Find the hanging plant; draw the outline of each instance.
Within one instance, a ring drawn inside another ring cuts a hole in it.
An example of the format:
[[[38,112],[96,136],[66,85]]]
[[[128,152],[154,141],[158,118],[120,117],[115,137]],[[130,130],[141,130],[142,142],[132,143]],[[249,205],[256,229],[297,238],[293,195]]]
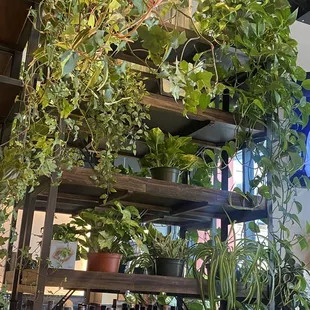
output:
[[[111,53],[122,48],[130,37],[128,30],[139,25],[147,16],[148,7],[128,6],[127,1],[120,2],[116,1],[101,2],[87,1],[69,1],[45,0],[40,3],[40,15],[35,11],[31,12],[35,19],[41,19],[39,48],[35,51],[32,61],[24,73],[25,92],[21,102],[24,106],[24,110],[16,115],[9,146],[5,148],[1,164],[1,199],[8,204],[19,200],[24,196],[27,186],[32,188],[38,185],[38,179],[42,176],[50,176],[56,172],[60,178],[62,169],[70,168],[75,162],[81,163],[82,157],[77,149],[67,149],[71,146],[88,145],[88,151],[93,151],[98,159],[96,179],[100,186],[111,189],[114,169],[113,162],[121,149],[135,150],[135,141],[142,135],[145,128],[144,120],[148,118],[147,108],[141,104],[141,99],[146,93],[142,78],[127,66],[125,62],[112,59]],[[32,86],[35,78],[37,83]]]
[[[214,98],[227,93],[235,103],[230,110],[235,113],[238,124],[234,140],[222,147],[219,157],[225,152],[232,158],[244,144],[251,150],[258,169],[251,183],[251,190],[257,189],[258,193],[274,202],[273,208],[283,212],[280,224],[282,239],[289,238],[289,231],[284,224],[288,221],[299,222],[298,216],[290,211],[290,203],[300,180],[290,178],[302,165],[299,153],[305,150],[305,136],[291,128],[295,124],[304,126],[308,123],[310,108],[297,81],[302,81],[305,88],[310,88],[304,70],[296,65],[297,43],[290,36],[289,26],[296,20],[296,12],[291,13],[288,0],[263,1],[259,3],[255,0],[207,0],[198,0],[198,7],[193,15],[189,15],[180,9],[181,1],[136,1],[114,0],[105,1],[85,0],[45,0],[40,3],[39,16],[36,11],[30,11],[35,20],[40,19],[40,44],[24,74],[25,91],[20,100],[24,109],[16,115],[10,142],[1,152],[0,173],[0,202],[8,206],[22,199],[28,189],[32,190],[38,184],[41,176],[59,180],[63,170],[78,164],[83,164],[79,150],[69,147],[80,145],[95,153],[98,159],[95,178],[99,185],[111,191],[113,182],[114,160],[122,149],[135,150],[135,141],[141,137],[145,128],[144,120],[148,118],[147,109],[140,103],[145,91],[142,78],[123,62],[112,57],[121,51],[129,48],[131,42],[140,40],[148,55],[146,63],[152,61],[152,72],[170,81],[171,92],[175,99],[181,98],[184,105],[184,114],[214,106]],[[188,20],[197,37],[189,39],[184,32],[168,29],[162,24],[167,12],[171,9]],[[190,41],[203,41],[208,48],[189,59],[183,57]],[[253,133],[258,124],[264,126],[271,134],[267,136],[267,143],[256,139]],[[183,45],[183,52],[172,62],[168,62],[169,54]],[[270,172],[274,189],[273,194],[265,180]],[[288,251],[293,243],[282,243],[280,251]],[[302,121],[295,113],[296,106],[303,113]],[[217,166],[217,156],[211,156],[207,153]],[[298,238],[304,248],[305,238]],[[303,178],[306,185],[310,187],[309,179]],[[299,212],[302,207],[296,202]]]
[[[306,72],[297,65],[297,43],[290,35],[290,27],[296,19],[297,11],[292,12],[288,0],[263,1],[259,3],[255,0],[228,1],[212,0],[199,0],[197,8],[193,14],[186,14],[176,4],[172,4],[177,15],[186,18],[197,36],[187,40],[182,52],[173,63],[167,61],[171,47],[167,39],[171,32],[155,23],[149,23],[138,31],[142,44],[153,63],[158,65],[158,77],[169,79],[170,91],[174,99],[181,99],[184,105],[184,113],[196,113],[198,109],[204,110],[208,107],[214,107],[215,98],[227,94],[231,99],[230,111],[234,113],[237,124],[234,141],[227,142],[216,155],[210,156],[210,150],[206,154],[212,159],[215,167],[226,152],[231,159],[241,147],[247,147],[252,153],[252,159],[257,167],[250,183],[251,189],[246,193],[242,193],[237,187],[235,191],[251,198],[253,192],[273,201],[273,210],[283,212],[279,222],[282,237],[290,237],[286,226],[288,222],[300,224],[297,214],[291,211],[291,204],[295,203],[299,213],[303,207],[295,198],[295,189],[303,183],[310,189],[310,183],[307,177],[291,177],[304,166],[300,154],[305,152],[305,135],[295,129],[306,126],[309,120],[309,104],[303,95],[302,88],[310,89],[310,81],[306,79]],[[191,58],[183,58],[190,41],[204,42],[207,46],[204,51],[199,51]],[[262,127],[266,132],[264,140],[254,135],[256,127]],[[150,42],[162,42],[166,48],[155,50],[155,45],[149,46]],[[305,248],[305,237],[293,236],[292,238]],[[296,107],[301,113],[302,119],[296,113]]]

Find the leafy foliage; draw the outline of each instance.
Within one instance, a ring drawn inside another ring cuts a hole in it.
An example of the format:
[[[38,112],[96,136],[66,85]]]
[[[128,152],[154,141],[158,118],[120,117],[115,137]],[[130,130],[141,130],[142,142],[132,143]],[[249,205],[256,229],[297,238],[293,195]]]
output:
[[[165,236],[151,225],[148,225],[148,232],[146,235],[146,243],[149,253],[152,258],[168,258],[181,259],[183,260],[187,258],[188,248],[188,240],[179,238],[174,239],[172,233]]]
[[[19,98],[24,109],[16,115],[9,145],[4,149],[0,169],[0,186],[1,202],[8,204],[22,199],[26,191],[38,185],[40,176],[51,177],[54,172],[60,177],[63,169],[72,167],[72,162],[76,163],[77,157],[72,153],[68,154],[66,148],[74,143],[86,140],[89,148],[97,154],[99,164],[95,168],[97,181],[102,187],[110,188],[113,180],[113,161],[121,149],[135,150],[135,142],[142,134],[145,127],[143,122],[148,116],[146,107],[140,103],[145,93],[144,84],[139,74],[127,67],[125,62],[113,59],[110,55],[111,51],[124,46],[128,33],[126,19],[141,21],[138,12],[129,10],[125,3],[116,1],[105,2],[73,1],[69,3],[65,1],[45,0],[40,3],[41,14],[31,10],[35,20],[39,18],[41,22],[39,48],[34,52],[32,61],[24,73],[24,80],[26,87],[25,97]],[[117,26],[125,22],[123,30]],[[34,76],[38,82],[32,87]],[[104,149],[100,151],[99,144],[104,145]]]
[[[242,145],[248,147],[258,168],[251,185],[250,191],[257,189],[259,194],[268,199],[273,199],[274,207],[283,213],[280,225],[281,240],[285,240],[284,235],[290,233],[284,224],[288,222],[300,223],[298,217],[289,210],[289,203],[295,194],[294,188],[304,182],[309,189],[310,183],[307,178],[290,178],[302,165],[299,154],[305,151],[305,136],[297,132],[295,125],[304,127],[309,122],[310,106],[302,95],[302,88],[296,81],[301,80],[303,88],[309,89],[309,82],[303,69],[296,65],[296,41],[290,38],[289,27],[296,19],[296,12],[291,13],[288,0],[263,1],[259,3],[255,0],[198,0],[198,10],[189,16],[180,9],[180,1],[133,1],[43,0],[40,7],[42,14],[32,11],[35,22],[38,18],[42,21],[40,45],[24,75],[25,93],[20,99],[23,110],[16,115],[10,142],[0,153],[0,203],[4,203],[4,216],[0,216],[0,225],[7,219],[7,207],[22,199],[26,192],[31,191],[38,184],[41,176],[46,176],[54,180],[60,178],[63,170],[82,163],[83,158],[74,150],[67,151],[72,142],[87,141],[90,148],[98,158],[95,180],[102,186],[111,190],[113,179],[113,161],[120,150],[128,148],[135,151],[135,141],[142,136],[145,129],[144,120],[148,118],[147,109],[140,103],[145,91],[141,77],[124,63],[113,58],[117,53],[127,48],[126,43],[140,39],[148,55],[146,65],[150,60],[155,66],[151,71],[169,80],[171,92],[175,99],[181,98],[184,105],[184,114],[214,106],[215,99],[227,93],[235,103],[231,108],[239,124],[236,129],[235,139],[223,146],[219,155],[226,151],[231,158]],[[217,299],[214,288],[217,271],[222,281],[223,298],[228,298],[230,308],[238,307],[235,297],[235,267],[240,258],[246,267],[244,282],[250,281],[249,297],[255,292],[261,297],[263,283],[270,276],[261,268],[264,260],[268,262],[265,249],[258,246],[254,249],[251,244],[243,250],[237,246],[229,252],[227,244],[218,242],[215,248],[208,246],[200,249],[196,256],[205,260],[214,259],[211,269],[213,285],[211,308]],[[89,212],[82,214],[75,224],[81,227],[83,235],[89,231],[86,226],[90,223],[97,229],[83,242],[95,250],[110,250],[114,248],[124,252],[128,250],[127,244],[117,244],[118,232],[113,229],[121,224],[138,235],[138,227],[130,222],[127,210],[118,207],[110,211],[116,213],[122,218],[118,224],[108,213],[100,214]],[[148,139],[152,147],[150,155],[144,159],[146,167],[175,165],[182,169],[191,169],[197,162],[193,154],[182,149],[190,140],[170,136],[166,139],[159,133]],[[185,34],[159,26],[162,17],[166,15],[167,10],[174,9],[177,15],[183,15],[191,24],[198,38],[187,39]],[[189,59],[182,58],[190,40],[206,44],[206,48]],[[269,133],[266,143],[253,137],[254,129],[258,126],[264,126]],[[167,61],[172,51],[182,47],[184,52],[173,63]],[[177,244],[179,250],[168,247],[170,255],[182,255],[183,244]],[[274,189],[272,196],[265,179],[270,172]],[[291,248],[291,242],[281,243],[280,253]],[[301,120],[294,111],[297,106],[302,114]],[[174,240],[162,239],[170,247]],[[105,218],[116,226],[103,224]],[[159,245],[155,250],[164,252],[166,249]],[[120,232],[129,237],[122,225]],[[165,154],[168,149],[171,156],[166,159]],[[215,167],[218,160],[213,156]],[[34,78],[38,81],[36,85],[32,83]],[[112,230],[116,240],[110,236]],[[298,285],[304,286],[302,280]]]
[[[128,256],[133,255],[133,248],[131,242],[134,241],[139,247],[143,247],[144,235],[144,231],[139,222],[140,218],[138,210],[134,206],[123,207],[119,202],[115,202],[115,207],[102,211],[86,210],[81,212],[78,217],[72,219],[70,223],[62,225],[60,230],[58,225],[53,232],[59,236],[64,236],[67,241],[78,241],[79,247],[79,253],[82,258],[86,258],[88,252],[95,252],[118,253]]]
[[[263,296],[264,288],[270,279],[268,267],[269,265],[269,250],[254,240],[238,240],[234,239],[234,244],[230,247],[228,241],[221,242],[218,236],[214,237],[214,246],[211,241],[194,245],[190,252],[193,258],[193,269],[195,278],[198,280],[201,292],[202,304],[205,305],[206,301],[204,297],[206,295],[204,281],[207,276],[208,299],[211,309],[216,309],[216,304],[221,300],[227,300],[227,309],[233,309],[241,307],[237,300],[237,287],[238,281],[242,283],[247,289],[247,295],[242,303],[247,304],[251,304],[254,295],[256,296],[255,305],[255,309],[261,309],[263,302]],[[197,260],[202,262],[200,269],[196,270]],[[239,281],[237,276],[237,271],[241,266],[241,274]],[[271,288],[274,282],[271,277]]]
[[[176,168],[182,171],[189,170],[193,169],[196,166],[203,165],[203,160],[195,155],[194,155],[197,150],[197,146],[191,142],[192,137],[186,137],[172,136],[169,132],[167,139],[164,134],[160,128],[153,128],[145,133],[146,143],[149,149],[149,153],[144,156],[141,160],[141,164],[144,168],[167,167],[172,168]]]

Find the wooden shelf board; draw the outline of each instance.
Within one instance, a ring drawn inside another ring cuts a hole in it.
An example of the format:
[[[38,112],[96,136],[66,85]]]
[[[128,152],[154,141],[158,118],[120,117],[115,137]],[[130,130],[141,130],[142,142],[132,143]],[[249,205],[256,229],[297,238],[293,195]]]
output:
[[[125,205],[136,205],[139,210],[148,210],[145,216],[145,220],[149,220],[150,217],[159,222],[166,222],[170,221],[181,222],[186,226],[188,221],[206,224],[210,218],[221,218],[226,219],[228,214],[232,220],[242,221],[243,218],[265,218],[267,214],[264,200],[259,201],[258,206],[253,208],[254,204],[244,199],[236,193],[206,188],[190,185],[179,184],[147,178],[143,178],[126,175],[117,174],[114,187],[118,192],[111,194],[110,199],[106,205],[98,204],[98,207],[110,206],[114,200],[124,201]],[[93,169],[75,167],[72,171],[67,171],[63,173],[63,178],[59,190],[60,196],[64,193],[72,195],[72,197],[76,194],[80,196],[84,195],[96,197],[99,200],[100,195],[104,193],[104,189],[96,187],[94,181],[90,178],[94,173]],[[71,202],[68,200],[68,209],[71,204],[71,212],[87,207],[81,202],[72,203],[71,197]],[[64,209],[65,205],[63,200],[60,206]]]
[[[11,53],[3,51],[0,51],[0,75],[7,76],[9,76],[11,68],[13,55]]]
[[[0,0],[0,45],[1,45],[17,50],[22,51],[24,48],[29,37],[31,29],[31,23],[28,19],[28,13],[32,3],[32,1],[20,0]]]
[[[233,114],[233,113],[213,108],[208,108],[204,111],[198,109],[197,114],[189,113],[185,118],[183,115],[184,105],[179,101],[176,102],[173,98],[156,94],[152,94],[143,98],[142,103],[150,106],[151,119],[146,123],[150,128],[159,127],[165,132],[169,132],[175,135],[185,133],[185,135],[191,135],[196,142],[200,144],[204,144],[214,146],[220,145],[228,141],[235,139],[236,127],[239,125]],[[258,127],[253,130],[253,133],[256,134],[263,131],[263,127]]]
[[[53,287],[60,287],[65,289],[86,290],[109,293],[125,293],[126,291],[130,291],[134,293],[146,293],[155,294],[163,292],[167,293],[169,295],[180,295],[185,297],[200,298],[200,291],[199,284],[196,279],[175,277],[174,277],[134,274],[114,273],[110,273],[89,271],[83,271],[64,269],[48,269],[48,274],[46,280],[46,286]],[[37,276],[37,270],[25,270],[23,273],[23,284],[19,286],[22,287],[24,292],[32,294],[35,292]],[[242,288],[241,284],[237,284],[237,294],[240,299],[246,296],[246,291]],[[205,291],[207,291],[207,282],[205,282]]]
[[[199,285],[195,279],[178,278],[174,277],[156,276],[133,274],[109,273],[81,271],[66,270],[50,270],[48,274],[47,285],[51,282],[54,285],[63,281],[63,288],[72,288],[80,290],[84,290],[87,289],[105,292],[118,292],[123,293],[127,291],[143,293],[156,293],[165,292],[169,294],[183,295],[197,297],[199,296]],[[66,281],[64,283],[64,277],[66,277]]]
[[[21,92],[23,87],[23,83],[19,80],[4,76],[0,76],[0,91],[1,95],[0,102],[0,119],[3,118],[5,119],[10,111],[15,101],[16,96]]]
[[[176,102],[173,98],[156,94],[151,94],[144,97],[142,101],[143,104],[150,106],[150,114],[151,118],[145,122],[149,128],[159,127],[166,133],[170,133],[174,135],[188,136],[189,135],[193,137],[193,142],[211,148],[215,148],[224,144],[224,143],[235,139],[237,123],[232,113],[213,108],[208,108],[204,111],[198,110],[196,114],[188,113],[187,117],[183,116],[184,105],[179,101]],[[132,156],[140,158],[144,156],[148,152],[148,148],[144,141],[140,140],[136,145],[137,146],[135,155],[130,151],[123,151],[121,155],[128,156]],[[99,146],[100,149],[105,149],[105,141],[102,140]],[[253,130],[253,134],[261,133],[262,128]]]
[[[181,101],[176,101],[172,98],[166,96],[154,94],[149,95],[144,97],[142,103],[146,105],[150,105],[151,110],[157,110],[161,111],[170,112],[174,114],[180,115],[184,118],[183,113],[184,107]],[[209,121],[223,122],[229,124],[235,125],[236,123],[232,113],[212,108],[207,108],[204,112],[198,109],[197,114],[188,113],[187,117],[193,120],[202,121],[211,120]]]
[[[205,188],[196,186],[173,183],[152,179],[119,174],[116,175],[116,182],[114,187],[118,192],[110,194],[108,202],[105,205],[99,197],[106,192],[103,188],[99,188],[90,177],[96,173],[91,168],[84,168],[76,167],[71,171],[65,171],[59,189],[56,210],[57,213],[78,214],[82,209],[107,208],[114,204],[115,200],[121,201],[125,206],[134,205],[143,213],[142,221],[147,222],[155,222],[165,224],[172,224],[187,227],[207,228],[211,226],[211,218],[227,219],[227,215],[233,221],[241,222],[256,219],[267,218],[267,213],[265,203],[260,197],[256,197],[258,202],[254,204],[249,201],[245,200],[239,195],[231,192]],[[36,210],[42,211],[46,210],[47,202],[47,191],[38,195],[36,202]],[[232,201],[233,206],[229,205]]]

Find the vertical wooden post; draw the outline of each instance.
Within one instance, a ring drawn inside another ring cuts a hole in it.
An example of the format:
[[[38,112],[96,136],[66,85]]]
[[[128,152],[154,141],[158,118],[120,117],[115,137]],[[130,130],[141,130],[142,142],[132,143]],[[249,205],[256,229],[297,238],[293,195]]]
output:
[[[18,209],[18,208],[15,204],[14,211],[15,213],[16,211],[16,216],[12,215],[10,228],[10,232],[8,245],[7,252],[7,258],[5,266],[5,271],[3,277],[3,284],[5,281],[5,275],[7,271],[12,270],[12,263],[9,258],[11,258],[12,257],[13,245],[11,242],[11,241],[13,237],[14,230],[16,230],[17,219]]]
[[[56,210],[57,199],[58,191],[58,186],[51,184],[50,187],[48,197],[47,207],[44,224],[44,228],[41,249],[40,261],[39,265],[37,282],[37,286],[35,296],[34,306],[34,310],[42,310],[43,303],[44,297],[44,291],[47,274],[48,268],[48,261],[53,230],[54,215]]]
[[[15,51],[13,57],[13,59],[11,69],[10,75],[12,78],[19,79],[20,73],[21,64],[22,60],[22,52],[18,51]]]
[[[58,192],[58,185],[55,185],[56,181],[58,181],[58,173],[54,172],[51,177],[51,182],[48,196],[47,207],[45,216],[43,236],[42,238],[41,253],[38,273],[36,293],[35,292],[34,310],[41,310],[43,306],[45,284],[47,275],[48,267],[48,261],[50,251],[50,247],[53,234],[53,227],[54,217],[56,209]],[[61,139],[64,139],[65,129],[66,128],[64,120],[60,118],[59,121],[60,134],[59,135]],[[57,156],[60,152],[60,145],[54,151]]]
[[[18,297],[19,293],[18,292],[18,287],[22,271],[23,259],[23,250],[29,245],[31,234],[33,218],[35,207],[35,201],[36,197],[32,197],[29,193],[26,196],[24,206],[21,226],[20,231],[23,232],[20,236],[19,239],[17,257],[17,261],[13,279],[11,299],[10,302],[10,310],[17,310],[20,306],[18,302],[19,298]]]

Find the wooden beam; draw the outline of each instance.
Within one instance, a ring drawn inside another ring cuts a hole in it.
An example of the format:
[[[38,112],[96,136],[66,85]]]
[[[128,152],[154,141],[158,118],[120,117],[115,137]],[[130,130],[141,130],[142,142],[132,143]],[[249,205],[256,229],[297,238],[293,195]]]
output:
[[[44,291],[46,284],[47,275],[48,267],[48,261],[50,250],[50,246],[52,238],[53,232],[53,228],[54,216],[56,209],[57,204],[58,186],[52,185],[50,187],[48,198],[46,213],[44,224],[44,228],[42,240],[41,249],[39,268],[37,287],[35,297],[34,310],[38,310],[42,309],[42,307],[44,296]],[[56,173],[53,174],[56,175]]]
[[[80,209],[78,210],[89,208],[95,208],[99,206],[99,203],[85,202],[78,203],[76,202],[62,201],[62,199],[57,199],[57,204],[56,209],[59,210],[71,210]],[[47,201],[46,197],[42,197],[42,198],[37,199],[37,205],[36,209],[39,210],[46,210],[47,206]],[[68,212],[69,211],[65,212],[68,213]]]
[[[118,190],[117,192],[113,193],[112,193],[109,195],[107,203],[111,205],[111,204],[115,204],[113,203],[118,200],[125,199],[131,194],[132,194],[132,192],[127,190]]]
[[[197,222],[189,221],[184,224],[182,224],[182,227],[185,229],[192,229],[203,230],[207,230],[211,228],[212,226],[212,222],[210,219],[209,221],[199,222]]]
[[[233,221],[240,222],[240,223],[243,222],[251,221],[259,219],[263,219],[268,218],[267,210],[257,210],[253,209],[255,210],[241,211],[234,211],[229,214],[230,219]]]
[[[121,200],[122,204],[125,206],[134,206],[139,209],[143,209],[156,211],[169,212],[171,211],[171,208],[162,206],[149,204],[145,203],[140,203],[127,201]]]
[[[205,120],[207,121],[192,121],[188,126],[184,127],[180,130],[177,132],[172,133],[175,135],[184,136],[188,136],[209,125],[211,121],[209,120]]]
[[[59,192],[58,195],[58,201],[66,201],[68,200],[73,204],[77,202],[77,203],[90,202],[95,203],[99,203],[99,199],[98,197],[83,195],[66,193],[62,192]],[[45,193],[40,194],[39,198],[44,197],[48,197],[48,193],[45,192]]]
[[[176,102],[173,98],[163,96],[155,94],[150,94],[152,95],[146,96],[142,99],[142,103],[146,105],[150,105],[151,109],[167,111],[175,114],[182,115],[184,110],[184,105],[179,101]],[[208,121],[206,120],[212,121],[223,122],[229,124],[235,125],[236,123],[232,113],[212,108],[207,108],[204,112],[198,109],[197,114],[190,113],[186,114],[189,119],[201,121]]]
[[[238,208],[245,210],[253,206],[252,202],[248,201],[238,194],[237,193],[214,189],[203,188],[198,186],[179,184],[152,179],[137,177],[126,175],[117,174],[114,188],[117,190],[126,190],[130,191],[136,195],[140,194],[147,195],[151,197],[164,197],[168,199],[176,199],[181,201],[194,202],[211,202],[213,207],[219,207],[220,211],[224,208],[233,210]],[[96,187],[94,181],[90,178],[95,172],[91,169],[76,167],[69,171],[64,171],[62,182],[64,184],[78,185],[92,187]],[[263,201],[255,210],[263,210],[266,208]]]
[[[46,281],[46,286],[62,286],[66,289],[73,288],[77,290],[82,290],[91,289],[104,292],[118,292],[123,293],[128,290],[132,292],[147,293],[156,293],[165,292],[168,294],[178,294],[199,297],[199,285],[196,279],[171,277],[147,275],[114,273],[96,272],[59,269],[49,269]]]
[[[171,216],[178,215],[191,212],[196,211],[203,209],[207,207],[208,203],[204,202],[200,202],[196,203],[187,204],[189,203],[187,203],[173,209],[170,213]]]

